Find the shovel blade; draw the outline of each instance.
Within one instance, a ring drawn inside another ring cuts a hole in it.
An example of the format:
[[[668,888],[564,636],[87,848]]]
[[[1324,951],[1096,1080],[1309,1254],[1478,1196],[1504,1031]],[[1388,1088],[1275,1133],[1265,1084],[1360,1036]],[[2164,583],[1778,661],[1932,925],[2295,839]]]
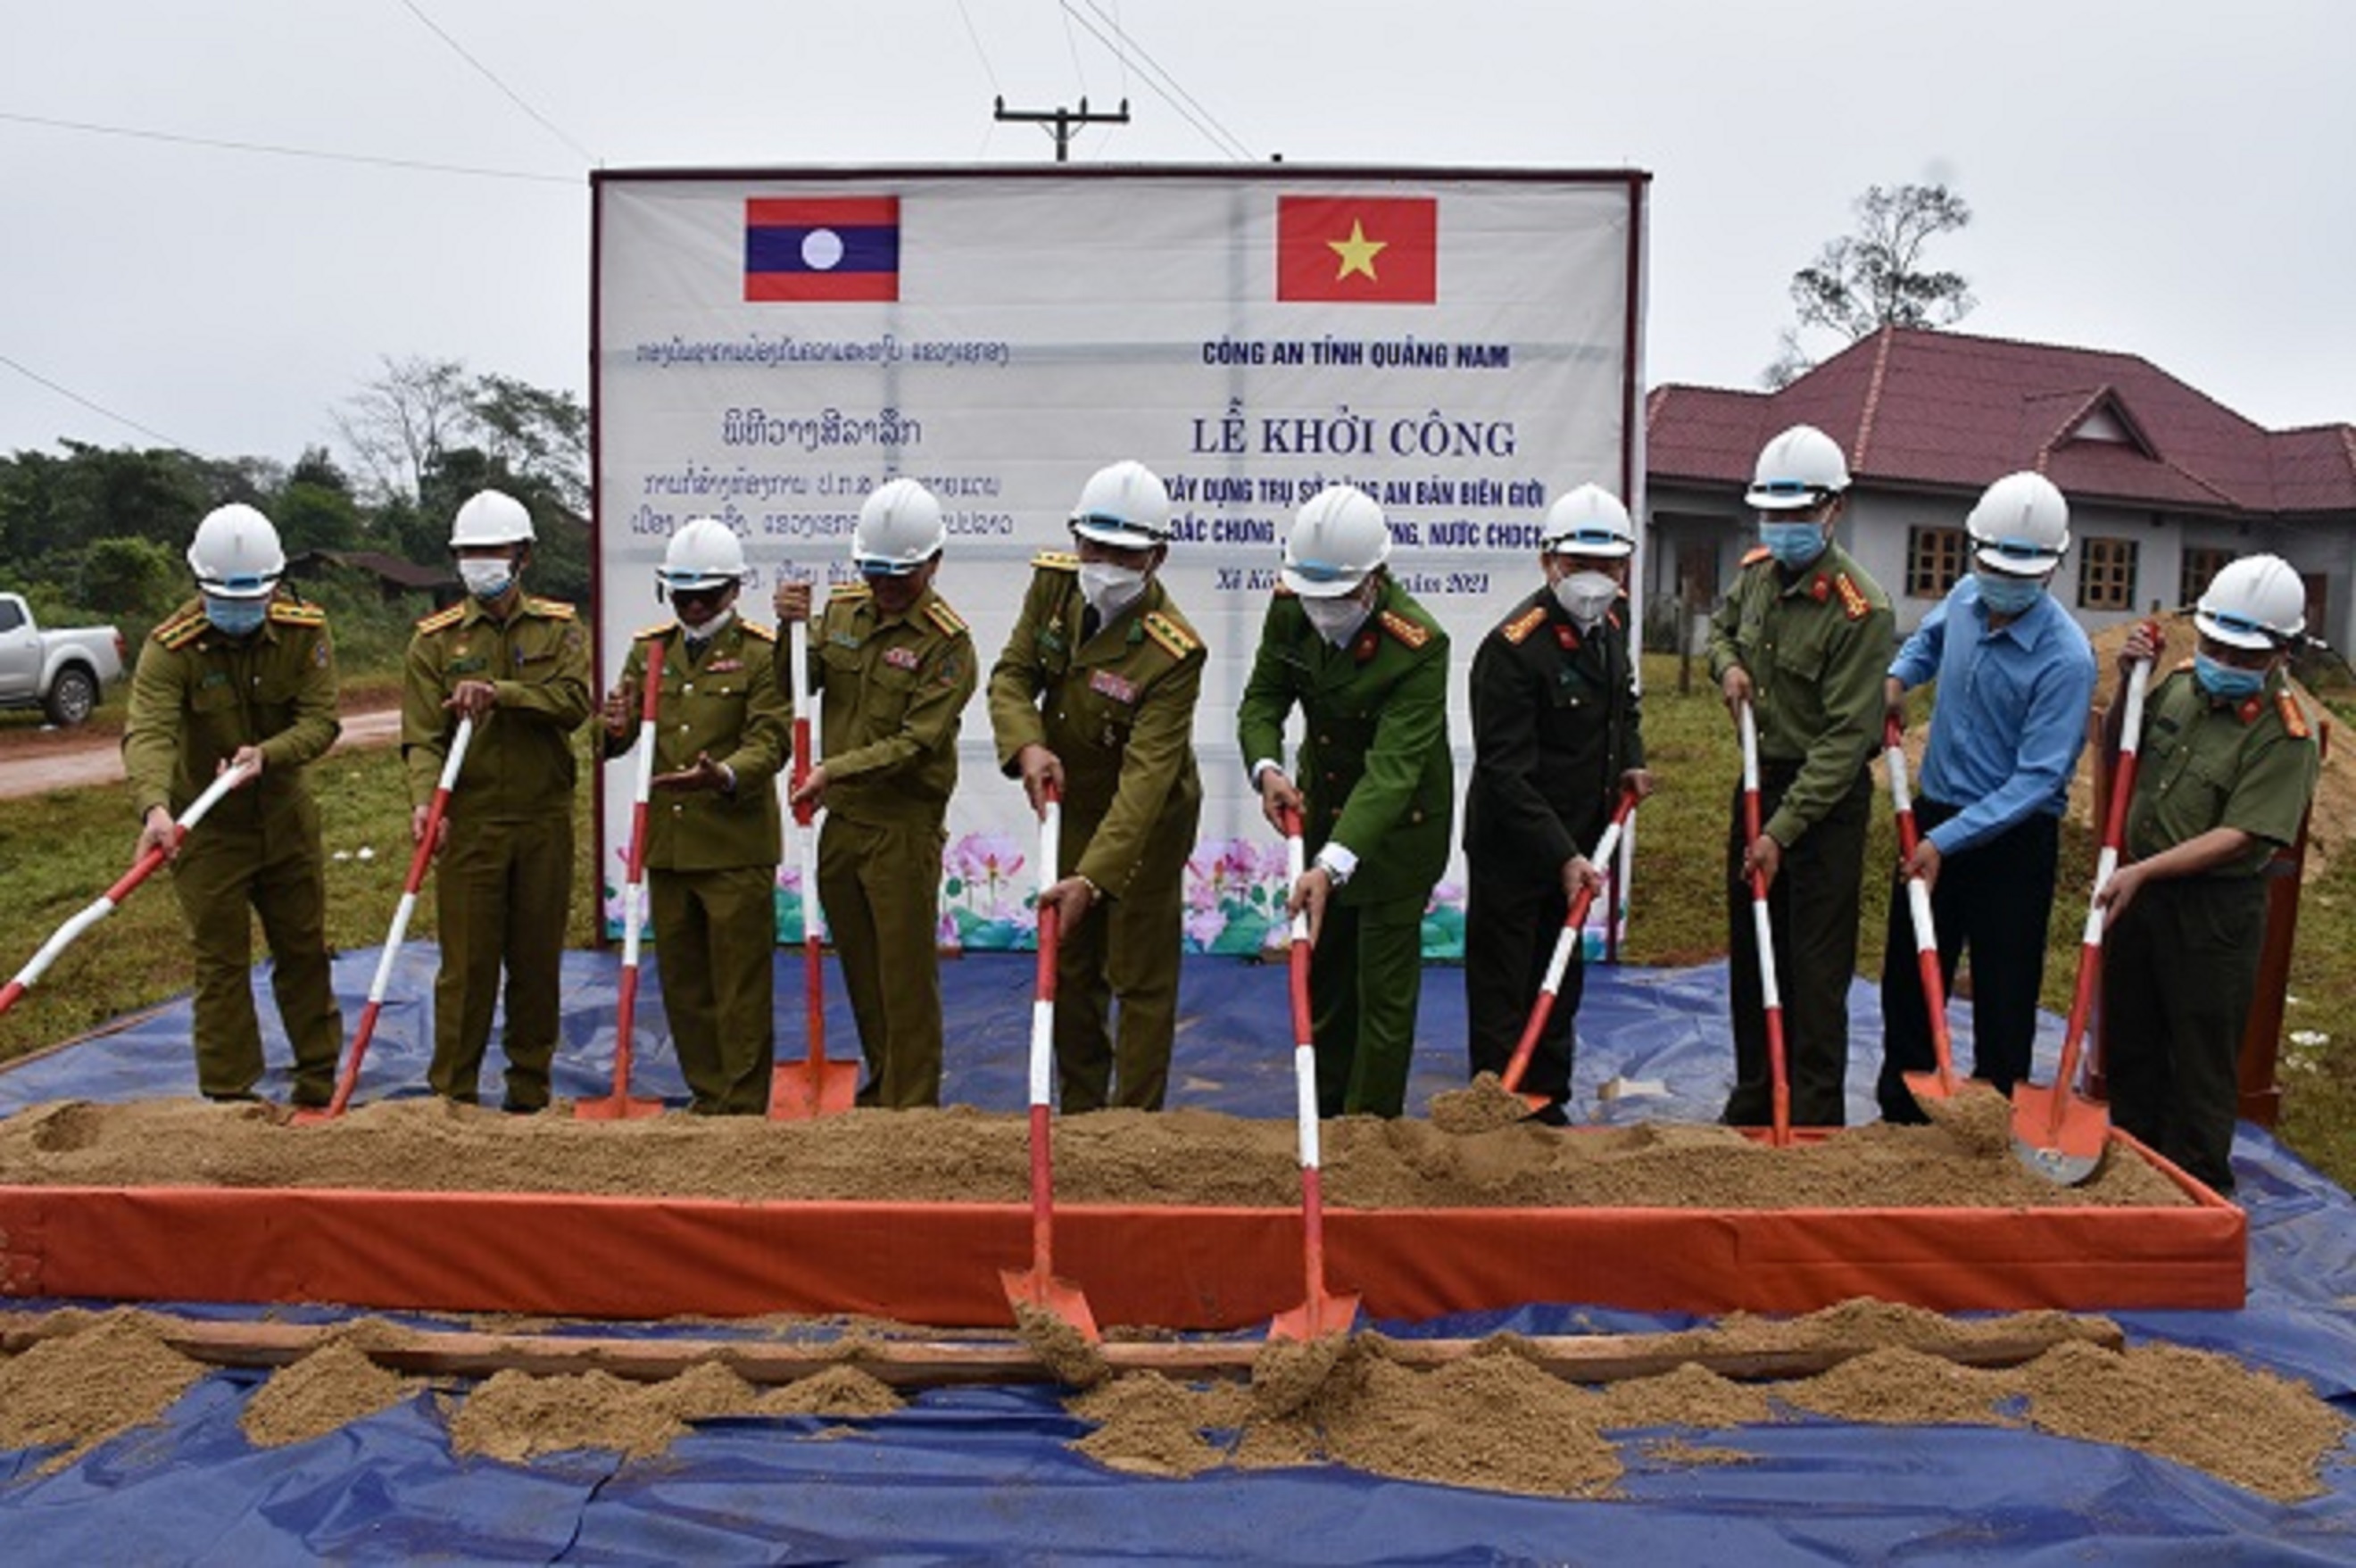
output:
[[[1276,1315],[1268,1331],[1270,1338],[1307,1343],[1350,1331],[1356,1318],[1362,1300],[1358,1294],[1320,1292],[1308,1297],[1301,1305]]]
[[[659,1100],[617,1095],[610,1095],[598,1099],[576,1101],[573,1109],[575,1119],[593,1121],[616,1121],[650,1118],[661,1114],[665,1107]]]
[[[1926,1072],[1911,1072],[1903,1075],[1903,1081],[1910,1093],[1918,1101],[1950,1100],[1955,1097],[1956,1088],[1954,1082],[1935,1071]]]
[[[341,1113],[327,1107],[304,1107],[292,1110],[285,1119],[287,1125],[302,1127],[320,1125],[339,1120]]]
[[[778,1120],[807,1120],[847,1112],[852,1108],[857,1090],[858,1065],[849,1061],[804,1061],[779,1064],[774,1069],[768,1117]]]
[[[1089,1344],[1101,1343],[1101,1333],[1084,1293],[1072,1283],[1035,1268],[1028,1270],[1001,1270],[1001,1280],[1011,1306],[1019,1309],[1026,1305],[1062,1321]]]
[[[2058,1085],[2037,1086],[2021,1081],[2012,1089],[2012,1137],[2015,1155],[2030,1172],[2059,1185],[2079,1186],[2094,1175],[2108,1144],[2110,1119],[2106,1109]]]

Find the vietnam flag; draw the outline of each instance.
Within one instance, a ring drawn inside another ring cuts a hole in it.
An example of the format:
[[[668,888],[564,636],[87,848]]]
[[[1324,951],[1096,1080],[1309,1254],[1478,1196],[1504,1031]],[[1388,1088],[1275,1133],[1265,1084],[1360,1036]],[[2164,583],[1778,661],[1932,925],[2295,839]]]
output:
[[[1430,304],[1437,298],[1437,199],[1431,198],[1280,196],[1278,210],[1277,298],[1281,301]]]
[[[898,299],[899,253],[898,197],[807,199],[749,198],[745,203],[744,299],[759,302],[826,301],[893,301]]]

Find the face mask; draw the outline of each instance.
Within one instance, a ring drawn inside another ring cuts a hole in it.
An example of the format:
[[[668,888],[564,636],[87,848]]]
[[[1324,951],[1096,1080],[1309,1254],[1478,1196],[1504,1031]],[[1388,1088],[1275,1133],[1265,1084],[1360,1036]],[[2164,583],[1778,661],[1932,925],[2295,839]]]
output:
[[[1618,585],[1612,576],[1598,571],[1587,570],[1569,574],[1552,584],[1553,594],[1564,610],[1582,631],[1592,630],[1603,618],[1617,596]]]
[[[512,586],[514,580],[512,563],[503,560],[461,560],[458,564],[459,575],[469,592],[478,599],[490,602],[500,597]]]
[[[262,625],[267,615],[266,600],[229,598],[208,594],[202,596],[205,617],[214,628],[224,635],[234,638],[249,635]]]
[[[688,626],[682,618],[681,624],[689,643],[700,646],[708,641],[726,627],[734,618],[734,610],[732,607],[719,609],[700,625]]]
[[[1815,522],[1787,522],[1762,521],[1759,525],[1760,539],[1781,565],[1794,569],[1803,568],[1814,562],[1825,550],[1827,541],[1822,525]]]
[[[2245,670],[2225,664],[2196,650],[2194,660],[2196,682],[2212,696],[2231,701],[2239,701],[2256,695],[2262,690],[2265,676],[2265,671]]]
[[[1980,602],[1993,613],[2008,616],[2019,616],[2032,607],[2045,590],[2041,580],[1985,572],[1975,573]]]
[[[1148,580],[1144,572],[1108,563],[1089,562],[1081,564],[1078,572],[1079,585],[1087,607],[1096,610],[1102,621],[1109,622],[1142,596]]]
[[[1312,624],[1328,644],[1338,649],[1346,646],[1369,614],[1369,607],[1352,595],[1338,597],[1320,598],[1303,597],[1299,601]]]

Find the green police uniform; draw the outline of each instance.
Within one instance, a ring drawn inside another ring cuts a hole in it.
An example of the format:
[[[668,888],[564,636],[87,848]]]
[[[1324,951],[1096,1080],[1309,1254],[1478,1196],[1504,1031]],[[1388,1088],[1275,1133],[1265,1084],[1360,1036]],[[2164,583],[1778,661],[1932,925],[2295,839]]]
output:
[[[2147,880],[2105,934],[2103,975],[2104,1070],[2117,1123],[2221,1193],[2234,1187],[2229,1155],[2235,1118],[2239,1048],[2254,994],[2265,929],[2268,862],[2297,837],[2317,783],[2320,757],[2305,713],[2276,671],[2261,694],[2235,703],[2209,696],[2186,664],[2151,691],[2139,745],[2138,772],[2126,827],[2125,859],[2141,861],[2219,827],[2238,829],[2258,841],[2244,854],[2199,875]]]
[[[1163,1104],[1176,1021],[1185,862],[1194,846],[1203,792],[1190,736],[1206,652],[1158,578],[1110,624],[1092,628],[1077,582],[1077,556],[1047,552],[1033,559],[1033,581],[989,684],[991,717],[1001,768],[1018,777],[1018,754],[1025,745],[1043,745],[1061,760],[1065,777],[1057,876],[1083,875],[1103,897],[1077,925],[1060,933],[1054,1033],[1062,1108],[1067,1113],[1114,1105],[1154,1111]],[[1119,1003],[1118,1047],[1107,1030],[1107,1007]]]
[[[199,1090],[212,1098],[250,1098],[264,1069],[252,988],[250,907],[261,918],[273,960],[272,987],[294,1058],[293,1098],[297,1104],[324,1105],[331,1095],[342,1043],[341,1019],[332,989],[324,919],[324,865],[317,808],[306,787],[304,766],[327,752],[339,733],[334,656],[324,612],[315,606],[283,597],[272,600],[262,628],[245,638],[226,638],[206,619],[200,599],[188,601],[153,630],[137,660],[122,753],[139,814],[159,805],[177,816],[213,781],[220,766],[243,746],[257,746],[264,760],[262,776],[221,800],[186,841],[171,870],[195,956],[194,1041]]]
[[[673,1045],[697,1113],[759,1114],[766,1111],[774,1060],[775,885],[781,848],[780,820],[774,779],[788,754],[791,706],[775,676],[775,633],[766,627],[735,618],[700,644],[669,623],[637,634],[626,662],[621,687],[635,699],[641,693],[651,649],[663,649],[652,768],[657,776],[691,768],[703,754],[735,775],[731,790],[654,791],[648,809],[646,855],[657,961]],[[604,741],[608,758],[628,754],[638,739],[636,725],[626,735]]]
[[[505,965],[505,1105],[535,1112],[549,1102],[549,1071],[559,1032],[559,975],[573,867],[574,733],[593,711],[587,638],[571,605],[519,595],[516,609],[502,622],[472,597],[418,622],[406,659],[402,749],[413,804],[431,801],[457,720],[443,704],[464,680],[495,682],[498,706],[477,724],[446,810],[448,832],[434,874],[442,962],[435,987],[435,1041],[429,1079],[435,1092],[452,1100],[474,1102]]]
[[[1304,849],[1312,857],[1330,842],[1354,854],[1357,865],[1328,904],[1312,969],[1312,1020],[1321,1116],[1364,1112],[1396,1117],[1404,1108],[1421,976],[1421,922],[1432,887],[1446,866],[1452,824],[1453,773],[1446,724],[1447,636],[1433,618],[1387,575],[1374,609],[1347,647],[1335,649],[1316,631],[1293,595],[1280,589],[1271,603],[1237,716],[1245,767],[1282,762],[1284,722],[1298,703],[1307,725],[1295,778],[1305,798]]]
[[[1867,763],[1879,746],[1883,713],[1882,680],[1894,650],[1894,618],[1885,593],[1837,544],[1831,544],[1803,571],[1786,572],[1762,547],[1747,556],[1734,586],[1711,618],[1708,656],[1714,680],[1739,665],[1750,674],[1759,745],[1762,831],[1782,847],[1781,865],[1769,895],[1770,923],[1776,952],[1794,1122],[1833,1127],[1845,1122],[1848,989],[1855,971],[1863,863],[1872,789]],[[1747,837],[1738,784],[1729,832],[1727,884],[1732,1017],[1738,1077],[1723,1115],[1733,1125],[1764,1125],[1773,1112],[1763,998],[1749,882],[1740,872]]]
[[[828,781],[818,867],[821,905],[851,997],[868,1072],[857,1103],[891,1109],[938,1104],[943,1031],[937,960],[939,898],[947,807],[958,773],[957,743],[963,708],[978,685],[978,671],[967,626],[929,586],[904,615],[884,617],[862,582],[835,588],[819,622],[810,674],[822,692],[820,753]]]

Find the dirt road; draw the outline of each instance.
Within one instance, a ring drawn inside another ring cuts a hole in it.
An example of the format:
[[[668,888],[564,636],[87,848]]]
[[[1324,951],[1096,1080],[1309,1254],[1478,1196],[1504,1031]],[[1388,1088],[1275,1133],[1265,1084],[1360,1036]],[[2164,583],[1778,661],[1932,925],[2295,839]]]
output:
[[[118,736],[94,736],[82,742],[54,742],[20,748],[0,740],[0,799],[24,797],[56,789],[120,784],[124,779]],[[401,715],[397,703],[343,712],[338,748],[385,746],[397,740]]]

